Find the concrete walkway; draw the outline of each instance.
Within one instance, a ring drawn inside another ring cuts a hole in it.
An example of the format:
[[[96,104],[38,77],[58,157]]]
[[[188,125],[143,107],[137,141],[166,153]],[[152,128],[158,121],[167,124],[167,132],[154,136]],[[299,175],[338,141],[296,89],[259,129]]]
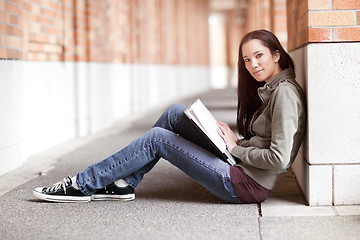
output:
[[[115,152],[149,129],[164,109],[158,109],[127,125],[120,123],[113,128],[91,137],[68,143],[33,157],[21,168],[0,177],[0,239],[198,239],[254,239],[258,240],[279,239],[360,239],[360,206],[332,207],[308,207],[291,171],[281,177],[268,200],[261,204],[227,204],[220,201],[206,190],[166,161],[161,160],[144,179],[136,191],[136,200],[131,202],[104,201],[81,204],[62,204],[37,201],[32,195],[32,191],[36,186],[51,185],[64,177],[75,173]],[[210,91],[199,96],[217,118],[233,125],[235,124],[236,97],[234,89]],[[184,99],[181,103],[190,104],[194,99]]]

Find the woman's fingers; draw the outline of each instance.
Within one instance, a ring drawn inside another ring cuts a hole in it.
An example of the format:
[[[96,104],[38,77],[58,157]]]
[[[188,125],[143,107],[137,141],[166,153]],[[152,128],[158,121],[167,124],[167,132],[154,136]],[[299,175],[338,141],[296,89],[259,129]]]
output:
[[[225,127],[229,127],[227,123],[223,122],[224,121],[217,120],[218,124],[219,125]]]
[[[229,125],[225,123],[218,120],[218,123],[217,124],[219,127],[223,132],[231,130],[229,126],[227,126]]]
[[[227,146],[227,147],[230,151],[234,146],[236,146],[239,140],[236,135],[232,130],[228,124],[219,120],[217,120],[217,125],[218,125],[220,129],[217,129],[217,131],[220,136],[225,142]]]

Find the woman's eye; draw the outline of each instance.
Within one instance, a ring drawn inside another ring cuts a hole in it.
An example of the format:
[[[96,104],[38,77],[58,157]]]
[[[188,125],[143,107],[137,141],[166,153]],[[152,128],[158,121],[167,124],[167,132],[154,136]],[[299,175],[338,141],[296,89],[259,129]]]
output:
[[[260,53],[255,56],[258,58],[259,58],[264,55],[261,53]]]
[[[244,62],[249,62],[251,60],[249,59],[244,59]]]

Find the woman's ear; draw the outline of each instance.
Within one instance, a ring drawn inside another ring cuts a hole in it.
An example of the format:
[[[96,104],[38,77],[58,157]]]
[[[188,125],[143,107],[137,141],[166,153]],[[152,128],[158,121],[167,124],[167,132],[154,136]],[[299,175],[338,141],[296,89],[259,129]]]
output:
[[[276,50],[273,55],[274,62],[278,62],[280,59],[280,51],[278,50]]]

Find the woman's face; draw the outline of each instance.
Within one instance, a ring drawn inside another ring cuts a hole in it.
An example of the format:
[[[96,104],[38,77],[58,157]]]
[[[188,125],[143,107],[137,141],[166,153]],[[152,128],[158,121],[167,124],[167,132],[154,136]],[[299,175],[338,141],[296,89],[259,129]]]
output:
[[[278,62],[280,58],[280,54],[278,50],[273,54],[271,54],[270,49],[264,46],[260,40],[256,39],[252,39],[242,45],[242,53],[246,68],[251,75],[259,82],[263,81],[268,82],[279,73],[281,72],[281,68]]]

